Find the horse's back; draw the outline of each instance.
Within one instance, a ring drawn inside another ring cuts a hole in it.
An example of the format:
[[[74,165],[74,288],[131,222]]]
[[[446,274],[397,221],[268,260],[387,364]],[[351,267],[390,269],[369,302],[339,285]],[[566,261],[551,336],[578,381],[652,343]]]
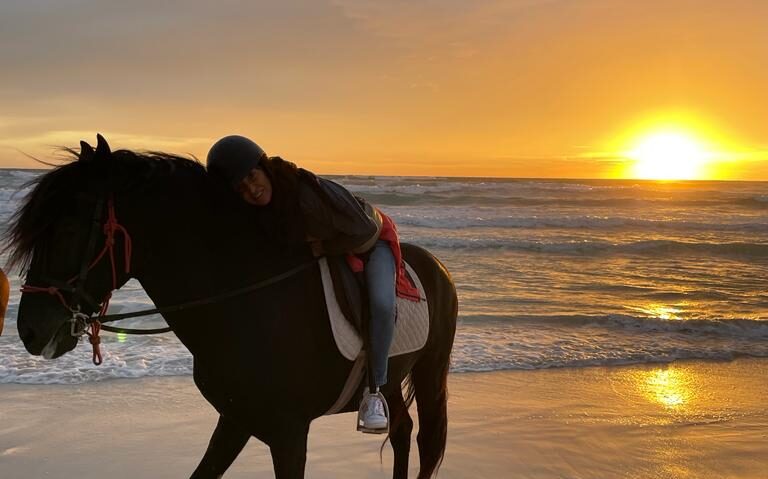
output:
[[[437,345],[452,344],[456,326],[456,319],[458,312],[458,300],[455,285],[446,267],[432,254],[427,250],[419,246],[407,243],[401,243],[403,257],[416,272],[425,290],[428,302],[430,314],[430,328],[429,337],[425,349],[433,348]]]

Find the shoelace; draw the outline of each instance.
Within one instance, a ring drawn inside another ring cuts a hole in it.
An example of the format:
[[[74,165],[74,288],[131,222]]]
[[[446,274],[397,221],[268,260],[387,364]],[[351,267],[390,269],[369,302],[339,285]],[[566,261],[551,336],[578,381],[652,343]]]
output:
[[[369,414],[381,416],[385,417],[385,414],[382,402],[378,399],[375,399],[370,402]]]

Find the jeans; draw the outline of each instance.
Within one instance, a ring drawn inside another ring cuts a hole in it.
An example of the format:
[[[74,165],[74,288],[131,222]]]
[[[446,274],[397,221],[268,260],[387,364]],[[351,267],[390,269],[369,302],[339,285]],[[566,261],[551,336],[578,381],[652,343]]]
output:
[[[377,387],[383,386],[387,381],[388,353],[393,338],[395,318],[395,281],[396,267],[393,253],[388,242],[379,239],[370,253],[369,259],[365,267],[365,274],[369,296],[370,315],[369,324],[371,351],[369,357],[369,364],[372,369],[375,383]]]

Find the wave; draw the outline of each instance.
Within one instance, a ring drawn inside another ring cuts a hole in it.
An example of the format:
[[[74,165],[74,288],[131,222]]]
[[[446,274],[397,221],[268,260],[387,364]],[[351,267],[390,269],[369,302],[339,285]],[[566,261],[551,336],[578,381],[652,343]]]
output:
[[[725,350],[705,351],[693,349],[678,349],[674,351],[646,353],[639,352],[627,357],[595,357],[529,358],[519,358],[495,359],[485,362],[482,357],[475,357],[470,361],[461,361],[454,352],[450,371],[454,373],[471,372],[485,372],[509,370],[530,370],[564,368],[605,367],[644,364],[665,364],[677,361],[692,360],[727,361],[743,358],[768,358],[768,351],[764,350],[751,352],[747,351],[731,351]]]
[[[680,181],[668,181],[662,182],[641,180],[599,179],[590,180],[580,179],[542,179],[520,178],[446,177],[402,177],[339,175],[329,175],[327,177],[349,188],[363,192],[388,190],[406,192],[424,188],[428,189],[436,185],[441,185],[441,190],[446,191],[507,189],[550,191],[562,191],[570,193],[589,192],[636,191],[649,194],[666,195],[673,193],[717,194],[725,190],[763,189],[765,182]]]
[[[29,180],[34,178],[42,174],[47,170],[43,169],[0,169],[0,180],[8,178],[14,178],[24,180]]]
[[[481,210],[477,209],[471,211],[459,210],[449,216],[450,211],[439,213],[446,216],[436,216],[437,210],[418,212],[403,210],[384,210],[393,217],[398,225],[440,229],[454,229],[483,227],[490,228],[545,228],[602,230],[607,229],[630,229],[678,231],[718,231],[768,233],[768,222],[748,222],[738,223],[712,222],[624,217],[598,216],[594,215],[574,216],[500,216],[496,210],[490,209]]]
[[[455,249],[521,251],[542,253],[587,255],[596,254],[625,254],[670,256],[675,255],[710,255],[731,257],[768,259],[768,243],[749,243],[743,242],[721,243],[691,243],[669,240],[651,240],[626,243],[614,243],[599,241],[548,242],[542,241],[495,238],[462,238],[440,237],[414,237],[407,240],[423,247]]]
[[[768,358],[768,321],[747,320],[716,320],[672,321],[651,319],[627,315],[516,316],[494,315],[461,315],[452,357],[452,371],[487,371],[509,369],[532,369],[668,362],[681,359],[709,359],[728,360],[744,356]],[[134,337],[124,338],[106,333],[103,338],[104,364],[98,367],[91,364],[88,344],[82,344],[73,351],[54,361],[28,355],[17,335],[0,336],[0,384],[16,383],[31,384],[77,384],[121,378],[191,375],[193,367],[192,356],[174,336]]]
[[[730,360],[742,357],[768,357],[768,321],[735,320],[719,321],[667,321],[619,315],[600,316],[510,317],[464,317],[459,326],[453,353],[452,370],[456,372],[469,371],[487,371],[509,369],[534,369],[664,363],[686,359]]]
[[[753,210],[768,208],[768,201],[756,197],[726,198],[719,199],[707,198],[632,197],[605,197],[601,198],[566,196],[556,197],[514,196],[500,192],[489,194],[489,192],[457,191],[449,194],[427,190],[404,193],[391,191],[355,192],[375,205],[392,206],[416,206],[420,205],[451,206],[474,206],[543,207],[609,209],[617,208],[690,209],[724,208]]]
[[[133,337],[127,340],[111,334],[104,334],[102,338],[102,349],[104,360],[102,366],[96,366],[91,363],[90,345],[81,342],[76,349],[55,360],[48,360],[30,355],[25,351],[20,339],[16,336],[0,336],[0,344],[4,353],[0,358],[0,384],[16,383],[21,384],[78,384],[120,378],[137,378],[153,376],[168,376],[191,375],[193,368],[192,357],[176,338],[171,336]]]
[[[768,340],[768,317],[764,320],[756,319],[706,319],[674,320],[619,314],[593,315],[510,315],[477,314],[473,315],[460,315],[460,322],[479,325],[488,324],[502,325],[506,324],[525,325],[532,328],[548,327],[577,328],[598,326],[606,328],[645,333],[676,333],[689,335],[693,334],[732,339]]]
[[[768,209],[768,195],[759,195],[753,197],[747,198],[743,198],[735,200],[735,203],[745,208],[761,210]]]

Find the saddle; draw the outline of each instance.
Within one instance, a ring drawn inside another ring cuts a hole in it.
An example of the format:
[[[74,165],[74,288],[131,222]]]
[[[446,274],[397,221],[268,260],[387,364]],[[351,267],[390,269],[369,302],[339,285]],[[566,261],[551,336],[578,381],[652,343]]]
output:
[[[354,393],[361,385],[365,362],[362,334],[362,308],[364,307],[361,295],[360,285],[343,257],[326,257],[319,260],[319,264],[330,324],[333,336],[340,353],[348,360],[354,362],[353,367],[338,400],[325,414],[332,414],[339,411],[347,403]],[[419,301],[396,297],[396,318],[395,329],[389,357],[396,356],[420,350],[426,343],[429,330],[429,310],[424,289],[415,271],[406,262],[405,271],[419,292]]]
[[[363,347],[362,332],[362,302],[360,294],[360,286],[343,258],[336,259],[321,258],[318,263],[320,267],[326,304],[334,338],[341,354],[350,361],[356,360]],[[396,297],[396,321],[392,344],[390,348],[390,357],[408,353],[421,349],[426,342],[429,326],[429,310],[423,287],[414,270],[406,262],[405,270],[419,291],[419,301]],[[333,277],[333,270],[339,276]]]
[[[363,304],[362,294],[360,281],[356,278],[355,274],[349,266],[344,256],[337,255],[327,257],[327,263],[335,296],[344,317],[359,335],[363,333],[363,316],[362,312]]]

